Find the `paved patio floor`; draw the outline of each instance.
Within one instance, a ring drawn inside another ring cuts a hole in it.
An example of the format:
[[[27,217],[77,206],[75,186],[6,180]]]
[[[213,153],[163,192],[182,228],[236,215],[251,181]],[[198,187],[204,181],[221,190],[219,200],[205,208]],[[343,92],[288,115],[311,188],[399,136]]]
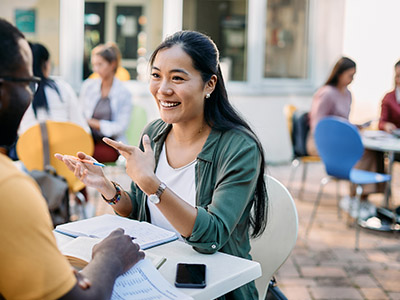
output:
[[[398,233],[378,233],[362,229],[360,236],[360,249],[357,253],[354,249],[355,241],[355,230],[353,224],[349,224],[347,215],[342,213],[342,218],[338,219],[336,203],[336,186],[334,182],[328,183],[308,239],[305,239],[305,228],[308,222],[318,190],[320,179],[326,174],[321,163],[310,164],[305,189],[302,200],[298,199],[301,177],[301,168],[298,169],[290,190],[295,200],[299,218],[299,234],[297,243],[290,257],[277,273],[277,279],[282,290],[289,299],[298,300],[315,299],[400,299],[400,241]],[[279,180],[287,186],[291,168],[288,164],[284,166],[269,166],[267,172]],[[395,164],[392,186],[393,192],[392,202],[394,207],[400,205],[400,165]],[[377,205],[382,205],[384,196],[377,194],[370,197],[372,202]],[[340,187],[342,195],[346,195],[349,189],[348,183],[342,182]]]

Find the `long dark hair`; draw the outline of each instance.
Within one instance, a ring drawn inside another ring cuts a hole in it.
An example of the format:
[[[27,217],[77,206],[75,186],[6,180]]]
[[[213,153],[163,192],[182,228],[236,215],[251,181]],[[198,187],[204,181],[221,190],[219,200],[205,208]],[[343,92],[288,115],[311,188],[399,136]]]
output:
[[[244,119],[240,116],[229,102],[220,67],[219,60],[219,52],[214,42],[207,36],[201,33],[193,31],[179,31],[165,39],[155,50],[150,59],[150,65],[153,65],[156,55],[160,50],[173,47],[174,45],[178,45],[191,57],[194,68],[200,72],[205,85],[213,75],[217,75],[217,82],[214,90],[210,96],[205,102],[204,109],[204,114],[205,120],[209,126],[217,130],[224,132],[235,128],[251,132],[250,136],[255,140],[259,148],[261,157],[260,172],[258,177],[254,200],[253,213],[250,217],[250,223],[253,230],[251,234],[253,238],[262,234],[265,229],[267,218],[268,199],[264,179],[264,169],[265,161],[263,147],[253,131]]]
[[[337,87],[339,80],[340,75],[344,73],[346,71],[352,68],[356,68],[356,63],[352,60],[351,59],[346,57],[341,57],[337,62],[332,70],[330,75],[329,75],[328,79],[325,84],[326,85],[330,85],[336,87]]]
[[[33,71],[34,75],[41,78],[41,82],[39,84],[38,89],[35,94],[32,103],[33,110],[36,117],[38,108],[45,108],[47,112],[49,111],[48,100],[45,93],[44,88],[48,86],[56,91],[59,96],[62,102],[62,97],[56,84],[53,80],[49,78],[44,76],[43,72],[43,68],[46,62],[50,59],[50,55],[46,47],[41,44],[37,43],[29,43],[32,51],[33,59]]]

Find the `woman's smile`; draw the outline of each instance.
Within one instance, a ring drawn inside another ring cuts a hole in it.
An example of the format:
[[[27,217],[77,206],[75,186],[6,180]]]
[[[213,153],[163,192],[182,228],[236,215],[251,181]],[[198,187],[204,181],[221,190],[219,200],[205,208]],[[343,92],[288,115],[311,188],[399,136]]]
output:
[[[164,108],[172,108],[180,105],[181,104],[180,102],[176,102],[168,101],[159,100],[160,106]]]

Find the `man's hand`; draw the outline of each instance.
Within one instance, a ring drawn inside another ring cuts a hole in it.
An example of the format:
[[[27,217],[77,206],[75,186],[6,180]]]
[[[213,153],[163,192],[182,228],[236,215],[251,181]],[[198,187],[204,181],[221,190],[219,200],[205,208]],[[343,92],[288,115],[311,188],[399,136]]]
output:
[[[115,230],[107,237],[103,241],[98,244],[94,246],[92,255],[94,259],[98,255],[104,255],[107,257],[112,257],[116,261],[113,263],[118,263],[121,268],[121,274],[128,270],[140,260],[145,257],[144,251],[140,251],[140,246],[132,241],[132,238],[129,236],[124,234],[124,230],[119,228]]]

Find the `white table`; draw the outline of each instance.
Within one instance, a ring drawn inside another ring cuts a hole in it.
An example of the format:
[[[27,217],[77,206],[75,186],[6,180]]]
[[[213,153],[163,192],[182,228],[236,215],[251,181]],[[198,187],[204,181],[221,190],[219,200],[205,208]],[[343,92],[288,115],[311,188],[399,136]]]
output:
[[[202,299],[207,300],[213,299],[225,294],[261,276],[262,275],[260,263],[256,262],[218,252],[210,255],[201,254],[192,249],[192,247],[185,243],[180,241],[175,241],[145,250],[145,252],[149,252],[157,255],[166,257],[167,261],[160,267],[159,271],[170,284],[174,285],[176,266],[178,262],[197,263],[202,263],[207,265],[206,282],[207,286],[203,289],[179,289],[183,292],[198,300]],[[55,232],[54,232],[59,247],[74,238]]]
[[[388,133],[381,131],[367,131],[362,132],[362,141],[365,148],[368,149],[377,151],[386,152],[388,156],[389,161],[388,168],[388,174],[392,175],[392,167],[394,160],[394,154],[400,152],[400,139]],[[391,195],[391,181],[389,181],[386,187],[385,194],[385,205],[387,209],[389,206],[389,199]]]

